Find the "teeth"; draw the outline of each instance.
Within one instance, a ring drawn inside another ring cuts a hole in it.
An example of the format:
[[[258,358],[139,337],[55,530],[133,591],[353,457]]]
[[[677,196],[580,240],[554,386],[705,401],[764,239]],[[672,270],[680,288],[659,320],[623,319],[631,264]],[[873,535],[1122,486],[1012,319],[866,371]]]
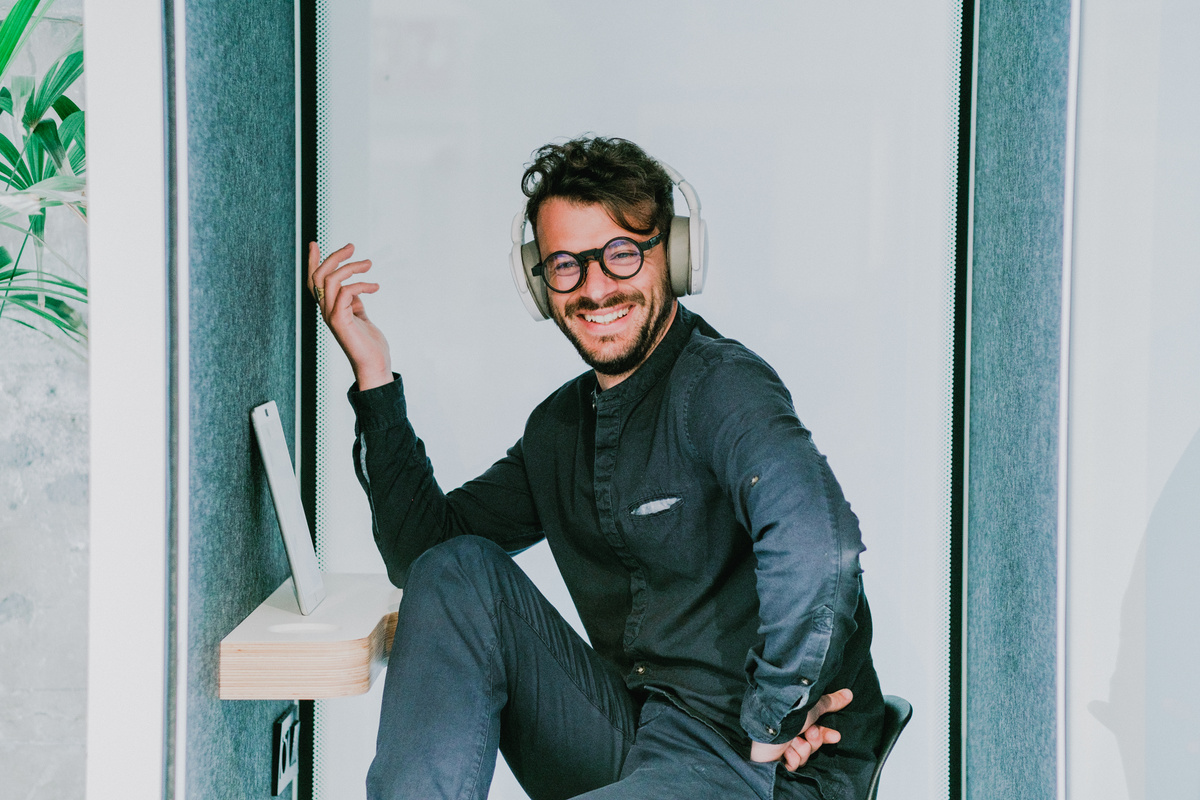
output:
[[[603,315],[599,315],[584,314],[585,320],[592,323],[607,324],[627,315],[629,309],[622,309]]]

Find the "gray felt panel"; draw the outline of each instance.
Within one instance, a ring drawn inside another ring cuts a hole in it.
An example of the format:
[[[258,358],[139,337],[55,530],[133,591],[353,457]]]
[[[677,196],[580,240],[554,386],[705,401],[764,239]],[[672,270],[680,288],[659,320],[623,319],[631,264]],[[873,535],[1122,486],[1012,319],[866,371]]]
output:
[[[295,156],[293,3],[271,0],[249,3],[220,0],[191,0],[186,4],[190,295],[190,517],[186,788],[189,799],[220,800],[270,797],[271,725],[288,702],[221,701],[217,698],[219,641],[288,576],[288,567],[249,420],[252,407],[274,398],[294,455],[295,373]]]
[[[1056,566],[1059,358],[1070,0],[1001,0],[979,4],[979,27],[970,390],[970,430],[967,586],[967,797],[971,800],[1044,800],[1055,796],[1056,662]]]

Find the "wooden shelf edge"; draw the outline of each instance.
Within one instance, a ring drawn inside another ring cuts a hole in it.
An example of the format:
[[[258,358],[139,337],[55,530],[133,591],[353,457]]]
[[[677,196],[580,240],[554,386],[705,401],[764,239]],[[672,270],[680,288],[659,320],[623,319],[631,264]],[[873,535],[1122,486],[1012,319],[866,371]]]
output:
[[[220,643],[218,694],[220,699],[328,699],[366,693],[386,664],[394,636],[400,591],[387,582],[386,576],[326,574],[327,598],[311,616],[300,615],[289,579]]]

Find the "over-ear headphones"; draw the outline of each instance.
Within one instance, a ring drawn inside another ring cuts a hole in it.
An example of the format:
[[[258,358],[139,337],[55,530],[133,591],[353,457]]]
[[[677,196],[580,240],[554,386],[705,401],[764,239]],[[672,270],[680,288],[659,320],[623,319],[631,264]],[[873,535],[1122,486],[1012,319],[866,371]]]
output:
[[[701,215],[700,201],[693,187],[676,171],[665,163],[658,162],[684,197],[689,210],[689,217],[675,216],[671,222],[667,259],[672,289],[676,297],[700,293],[704,284],[707,267],[707,226]],[[550,318],[550,308],[547,289],[541,278],[533,275],[531,270],[541,261],[536,241],[524,243],[527,220],[524,209],[515,215],[512,226],[512,248],[510,256],[510,266],[514,282],[527,311],[538,321]]]

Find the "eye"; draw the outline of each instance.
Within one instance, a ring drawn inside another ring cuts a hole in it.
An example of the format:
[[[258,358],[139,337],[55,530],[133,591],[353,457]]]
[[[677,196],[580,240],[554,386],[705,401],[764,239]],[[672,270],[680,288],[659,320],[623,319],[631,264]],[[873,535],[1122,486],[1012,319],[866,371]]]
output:
[[[636,244],[630,240],[620,239],[609,244],[605,252],[605,258],[607,263],[613,263],[618,264],[625,263],[629,263],[640,258],[641,254]]]
[[[555,253],[546,262],[546,267],[548,271],[556,275],[565,276],[576,274],[580,268],[578,261],[573,255],[566,253]]]

